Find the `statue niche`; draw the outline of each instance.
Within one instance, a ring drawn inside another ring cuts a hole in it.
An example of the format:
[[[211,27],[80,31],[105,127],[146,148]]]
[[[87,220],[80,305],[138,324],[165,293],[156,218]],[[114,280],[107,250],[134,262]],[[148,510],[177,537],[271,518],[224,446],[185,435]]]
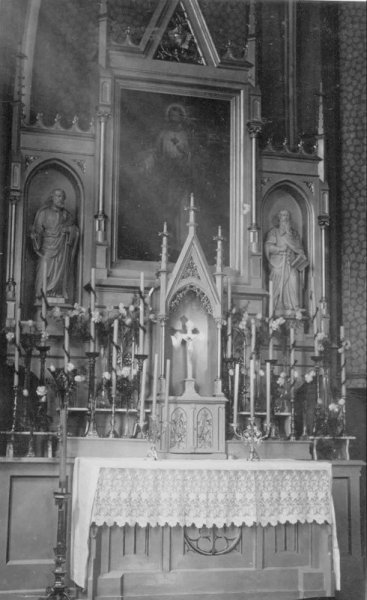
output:
[[[268,214],[271,226],[265,223],[264,250],[269,279],[273,284],[273,307],[275,315],[293,315],[305,305],[303,299],[305,283],[305,271],[309,264],[302,237],[302,226],[303,216],[297,203],[287,192],[280,193],[278,189],[276,200],[272,202],[270,213],[264,210],[264,214]]]
[[[27,264],[30,270],[26,275],[26,295],[28,302],[39,303],[43,288],[49,300],[59,303],[71,303],[75,302],[76,280],[76,272],[80,233],[78,225],[79,201],[79,191],[74,179],[67,170],[60,166],[52,165],[38,170],[33,176],[28,187],[28,227]]]

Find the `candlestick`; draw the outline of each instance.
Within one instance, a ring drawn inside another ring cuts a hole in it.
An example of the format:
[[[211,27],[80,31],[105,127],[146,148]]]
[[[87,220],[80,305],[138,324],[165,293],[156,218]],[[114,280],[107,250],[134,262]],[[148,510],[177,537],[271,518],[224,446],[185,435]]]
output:
[[[13,384],[15,389],[19,383],[19,368],[20,346],[20,334],[21,314],[21,310],[19,306],[16,311],[15,334],[15,339],[14,362],[14,380]]]
[[[268,314],[269,320],[269,360],[273,360],[273,339],[272,332],[273,334],[272,328],[273,316],[273,281],[269,280],[269,310]]]
[[[117,360],[118,338],[118,319],[116,318],[113,322],[113,335],[112,358],[112,366],[111,389],[111,394],[115,396],[116,394],[116,382]]]
[[[157,392],[158,380],[158,354],[155,354],[154,361],[153,383],[153,387],[152,408],[152,418],[155,419],[156,417]]]
[[[295,408],[294,404],[295,400],[295,387],[294,389],[296,379],[295,372],[295,367],[296,363],[295,358],[295,331],[293,325],[290,328],[290,391],[291,413],[291,424],[290,439],[295,441]]]
[[[146,382],[147,364],[147,360],[145,360],[143,364],[142,375],[141,385],[140,396],[140,416],[139,421],[140,431],[142,433],[145,420],[145,411],[144,413],[145,405],[145,388]]]
[[[139,353],[142,354],[144,353],[144,274],[142,271],[140,274],[140,295],[139,318]]]
[[[95,269],[94,266],[91,270],[91,279],[90,302],[90,345],[89,352],[95,352],[95,327],[94,316],[95,308],[96,292],[95,285],[96,287],[95,280]]]
[[[70,361],[70,340],[69,338],[70,318],[67,314],[64,318],[64,367],[65,373],[67,370],[67,366]]]
[[[41,300],[41,311],[42,331],[43,335],[46,331],[47,327],[47,316],[46,318],[47,312],[47,262],[44,258],[43,267],[43,277],[42,281]]]
[[[252,318],[251,321],[251,352],[252,354],[255,352],[256,344],[256,323],[254,318]]]
[[[345,399],[347,395],[346,380],[346,369],[345,348],[344,344],[345,340],[345,331],[344,326],[340,326],[340,338],[341,346],[340,350],[341,358],[341,396],[344,400]]]
[[[231,282],[230,278],[227,276],[227,311],[228,315],[227,320],[227,348],[226,353],[228,359],[232,356],[232,317],[231,313],[232,305]]]
[[[164,421],[167,425],[169,417],[169,394],[170,372],[170,361],[171,360],[167,359],[166,364],[166,372],[165,376],[166,380],[165,393],[164,414]]]
[[[250,361],[250,416],[252,420],[254,418],[255,398],[255,362],[253,356],[251,356]]]
[[[233,423],[237,425],[238,415],[238,403],[239,381],[239,367],[240,367],[239,363],[236,363],[235,368],[234,389],[234,393],[233,414]]]
[[[312,282],[311,284],[312,288],[310,293],[311,307],[311,311],[312,315],[311,315],[313,327],[314,349],[314,355],[317,356],[319,355],[317,335],[318,335],[318,327],[317,318],[318,308],[316,307],[316,303],[314,287],[314,281],[312,277]]]
[[[268,359],[270,360],[266,360],[266,424],[269,428],[270,427],[271,419],[271,364],[272,359]]]

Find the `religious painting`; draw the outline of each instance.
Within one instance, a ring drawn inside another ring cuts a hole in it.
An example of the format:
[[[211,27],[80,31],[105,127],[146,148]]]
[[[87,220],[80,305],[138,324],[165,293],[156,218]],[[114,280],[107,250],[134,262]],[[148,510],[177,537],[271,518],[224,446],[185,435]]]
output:
[[[215,249],[214,237],[221,225],[224,236],[228,239],[229,224],[230,164],[230,104],[229,100],[120,89],[118,158],[117,173],[118,178],[117,235],[116,251],[118,260],[136,260],[159,261],[161,239],[159,235],[166,220],[169,234],[169,257],[171,261],[176,260],[187,235],[187,207],[193,192],[197,209],[198,236],[209,263],[214,263]]]

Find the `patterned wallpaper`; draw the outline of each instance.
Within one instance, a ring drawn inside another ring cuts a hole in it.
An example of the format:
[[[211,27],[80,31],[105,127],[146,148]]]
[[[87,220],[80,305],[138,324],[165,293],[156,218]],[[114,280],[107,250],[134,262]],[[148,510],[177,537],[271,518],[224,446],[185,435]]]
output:
[[[352,347],[348,354],[348,384],[352,387],[366,387],[366,365],[366,57],[366,7],[364,3],[342,2],[339,8],[339,40],[340,86],[341,156],[340,190],[343,238],[342,247],[342,312],[346,335],[352,343]]]

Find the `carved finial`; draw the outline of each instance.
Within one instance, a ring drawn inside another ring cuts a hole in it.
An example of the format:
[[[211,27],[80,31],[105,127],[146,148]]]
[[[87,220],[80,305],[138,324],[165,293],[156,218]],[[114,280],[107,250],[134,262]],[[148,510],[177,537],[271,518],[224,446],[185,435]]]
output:
[[[163,227],[163,231],[158,234],[162,237],[161,254],[161,271],[165,271],[167,270],[168,262],[168,238],[167,223],[165,220]]]
[[[194,195],[192,192],[190,195],[190,206],[184,210],[189,210],[189,223],[188,221],[189,232],[194,231],[197,225],[196,226],[195,217],[195,213],[198,209],[195,207],[194,200]]]
[[[223,241],[224,239],[222,235],[222,229],[220,225],[218,228],[218,232],[217,236],[214,237],[214,239],[217,243],[216,250],[216,270],[217,274],[222,272],[223,264]]]

